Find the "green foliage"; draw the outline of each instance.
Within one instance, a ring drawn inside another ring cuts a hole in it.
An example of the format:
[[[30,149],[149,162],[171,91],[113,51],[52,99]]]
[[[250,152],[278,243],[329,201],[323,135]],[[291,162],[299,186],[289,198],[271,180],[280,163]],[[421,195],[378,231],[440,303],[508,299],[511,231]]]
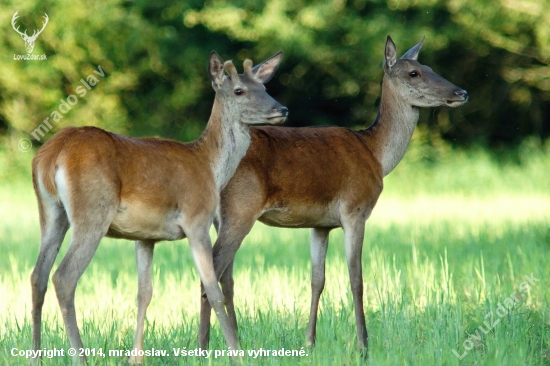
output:
[[[480,146],[473,146],[467,149],[453,148],[436,133],[430,132],[426,126],[419,126],[415,132],[405,157],[393,172],[384,179],[385,189],[383,195],[391,195],[397,197],[413,197],[425,194],[431,195],[466,196],[492,196],[496,194],[523,195],[546,195],[550,182],[550,175],[546,167],[550,166],[550,140],[543,144],[538,138],[526,138],[516,149],[507,149],[503,151],[489,150]],[[404,185],[403,181],[415,182],[410,185]]]
[[[80,85],[80,81],[101,65],[106,76],[54,124],[44,139],[65,125],[98,125],[113,131],[135,135],[159,135],[185,140],[197,137],[206,124],[213,97],[206,73],[206,61],[210,50],[215,49],[225,58],[241,61],[248,57],[258,62],[281,49],[285,51],[285,60],[276,78],[268,86],[270,93],[290,108],[289,124],[299,126],[329,124],[353,127],[368,125],[375,119],[382,72],[380,66],[386,34],[391,34],[401,53],[426,35],[426,41],[419,60],[433,67],[437,72],[470,92],[471,102],[459,110],[438,109],[422,113],[421,123],[447,140],[462,143],[474,141],[484,144],[516,143],[528,135],[549,136],[550,88],[550,3],[530,0],[516,0],[481,2],[473,0],[368,0],[313,2],[280,0],[200,1],[148,3],[113,0],[101,2],[54,0],[43,2],[26,0],[17,2],[9,1],[0,11],[0,39],[0,133],[33,139],[30,135]],[[15,10],[20,12],[19,24],[30,33],[41,25],[43,13],[48,13],[50,20],[45,30],[37,39],[34,55],[47,55],[46,61],[13,61],[13,55],[25,53],[22,39],[9,25]]]

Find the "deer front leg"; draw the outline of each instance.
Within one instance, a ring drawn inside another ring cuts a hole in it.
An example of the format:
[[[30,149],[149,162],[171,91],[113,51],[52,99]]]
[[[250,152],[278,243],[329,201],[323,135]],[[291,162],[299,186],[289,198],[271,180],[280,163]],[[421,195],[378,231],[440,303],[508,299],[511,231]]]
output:
[[[233,268],[234,258],[244,239],[252,228],[262,209],[262,201],[259,199],[252,200],[248,199],[247,205],[251,210],[241,210],[240,202],[227,202],[222,207],[223,215],[224,219],[219,221],[218,230],[218,236],[213,249],[213,259],[216,276],[220,279],[224,296],[224,304],[227,310],[230,323],[233,327],[235,334],[238,329],[233,298],[234,291]],[[202,285],[201,286],[201,305],[199,335],[199,341],[201,348],[207,348],[209,343],[210,320],[211,308]],[[247,187],[252,187],[253,181],[249,179]],[[239,198],[243,197],[235,195]]]
[[[325,265],[329,233],[331,229],[323,228],[312,228],[310,235],[311,269],[311,301],[310,312],[306,336],[306,344],[311,347],[315,345],[317,316],[320,297],[324,288],[325,282]]]
[[[211,307],[205,291],[203,283],[201,281],[201,303],[199,323],[199,332],[198,336],[199,344],[200,348],[207,349],[209,345],[210,327]]]
[[[147,309],[151,301],[153,289],[152,284],[152,264],[155,241],[141,241],[137,240],[135,244],[136,259],[138,274],[138,297],[137,295],[138,308],[137,323],[135,339],[133,349],[143,350],[143,339],[144,325]],[[131,356],[128,362],[132,364],[141,364],[143,360],[141,356]]]
[[[238,341],[235,330],[231,326],[229,319],[224,306],[224,297],[218,285],[218,280],[214,270],[212,248],[207,225],[203,229],[198,232],[187,232],[192,255],[209,303],[214,310],[218,318],[223,333],[229,348],[233,350],[239,349]],[[201,321],[202,319],[202,309],[201,311]]]
[[[365,357],[368,351],[368,335],[366,327],[365,318],[363,307],[363,297],[362,258],[362,250],[364,235],[364,229],[365,225],[363,221],[359,219],[348,225],[343,225],[345,240],[345,247],[347,262],[354,305],[356,321],[356,327],[358,347],[362,352]]]
[[[223,296],[224,294],[224,303],[228,316],[230,324],[236,333],[238,333],[238,326],[236,318],[236,314],[234,304],[234,291],[233,268],[234,260],[227,267],[223,273],[220,280]],[[201,284],[201,307],[200,317],[199,340],[200,348],[207,348],[209,344],[210,326],[211,307],[207,297],[204,291],[204,286]]]

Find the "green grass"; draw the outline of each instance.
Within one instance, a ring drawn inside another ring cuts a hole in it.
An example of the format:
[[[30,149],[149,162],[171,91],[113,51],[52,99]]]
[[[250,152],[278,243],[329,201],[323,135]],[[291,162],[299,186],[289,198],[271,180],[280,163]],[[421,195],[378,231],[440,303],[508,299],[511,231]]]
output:
[[[520,153],[518,159],[499,161],[482,151],[472,153],[450,152],[435,163],[416,162],[414,145],[411,156],[387,178],[385,191],[367,224],[363,257],[365,305],[370,342],[370,365],[550,365],[550,191],[550,154],[548,148]],[[270,228],[257,224],[237,255],[235,269],[239,335],[243,350],[299,350],[304,347],[309,303],[309,231]],[[6,179],[0,188],[0,365],[25,365],[26,359],[11,356],[12,348],[29,349],[31,344],[29,276],[38,252],[39,232],[36,206],[29,178],[21,177]],[[107,350],[132,348],[136,313],[136,272],[132,242],[104,239],[94,259],[79,283],[76,296],[78,318],[85,346]],[[145,337],[145,349],[197,348],[199,284],[186,241],[160,243],[155,251],[153,300],[149,308]],[[317,334],[317,346],[302,357],[244,357],[245,364],[254,365],[353,365],[363,363],[356,350],[355,325],[341,230],[331,232],[327,266],[327,282],[322,299]],[[43,348],[69,348],[53,288],[50,284],[44,307]],[[205,365],[231,364],[227,357],[203,360],[171,357],[147,357],[146,365],[200,364]],[[227,350],[214,317],[211,350]],[[106,356],[88,358],[93,365],[119,365],[123,358]],[[62,365],[71,363],[67,356],[45,360],[45,365]],[[513,295],[519,299],[506,314],[499,306]],[[524,275],[532,275],[538,280],[526,292]],[[68,246],[68,235],[56,263],[60,262]],[[491,324],[499,320],[490,332],[484,323]],[[466,355],[460,361],[453,351]]]

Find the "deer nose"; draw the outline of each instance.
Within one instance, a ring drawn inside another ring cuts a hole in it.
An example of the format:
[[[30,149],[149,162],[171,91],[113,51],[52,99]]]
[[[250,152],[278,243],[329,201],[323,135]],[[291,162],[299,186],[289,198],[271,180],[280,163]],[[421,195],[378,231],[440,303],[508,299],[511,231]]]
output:
[[[459,97],[463,97],[464,100],[467,100],[468,98],[468,92],[464,90],[460,89],[453,92],[454,95]]]
[[[286,117],[288,114],[288,108],[284,106],[280,106],[282,107],[277,108],[277,111],[281,113],[283,117]]]

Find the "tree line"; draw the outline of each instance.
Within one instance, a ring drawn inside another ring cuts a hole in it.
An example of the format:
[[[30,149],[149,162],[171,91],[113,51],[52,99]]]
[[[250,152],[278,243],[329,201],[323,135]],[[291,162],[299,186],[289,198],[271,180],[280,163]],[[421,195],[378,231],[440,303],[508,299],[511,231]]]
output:
[[[550,3],[530,0],[479,1],[473,0],[336,0],[329,1],[268,0],[157,2],[114,0],[95,2],[79,0],[54,0],[43,2],[25,0],[5,6],[0,11],[1,62],[0,67],[0,134],[28,136],[81,85],[80,81],[100,66],[105,73],[104,78],[45,134],[44,140],[64,126],[92,125],[135,136],[155,135],[184,140],[196,138],[204,127],[214,95],[206,71],[208,55],[214,49],[225,59],[232,59],[239,69],[247,57],[259,62],[280,50],[284,51],[283,62],[275,78],[266,85],[270,94],[290,109],[287,126],[334,125],[354,128],[367,127],[376,118],[382,74],[381,66],[386,35],[390,34],[401,53],[425,37],[419,61],[470,93],[470,102],[459,110],[443,108],[422,111],[420,122],[429,133],[458,145],[478,143],[491,147],[515,145],[531,135],[547,139],[550,133]],[[18,10],[17,25],[29,34],[42,26],[45,13],[49,18],[48,24],[37,38],[33,53],[47,59],[23,60],[15,56],[26,53],[24,42],[9,24]]]

